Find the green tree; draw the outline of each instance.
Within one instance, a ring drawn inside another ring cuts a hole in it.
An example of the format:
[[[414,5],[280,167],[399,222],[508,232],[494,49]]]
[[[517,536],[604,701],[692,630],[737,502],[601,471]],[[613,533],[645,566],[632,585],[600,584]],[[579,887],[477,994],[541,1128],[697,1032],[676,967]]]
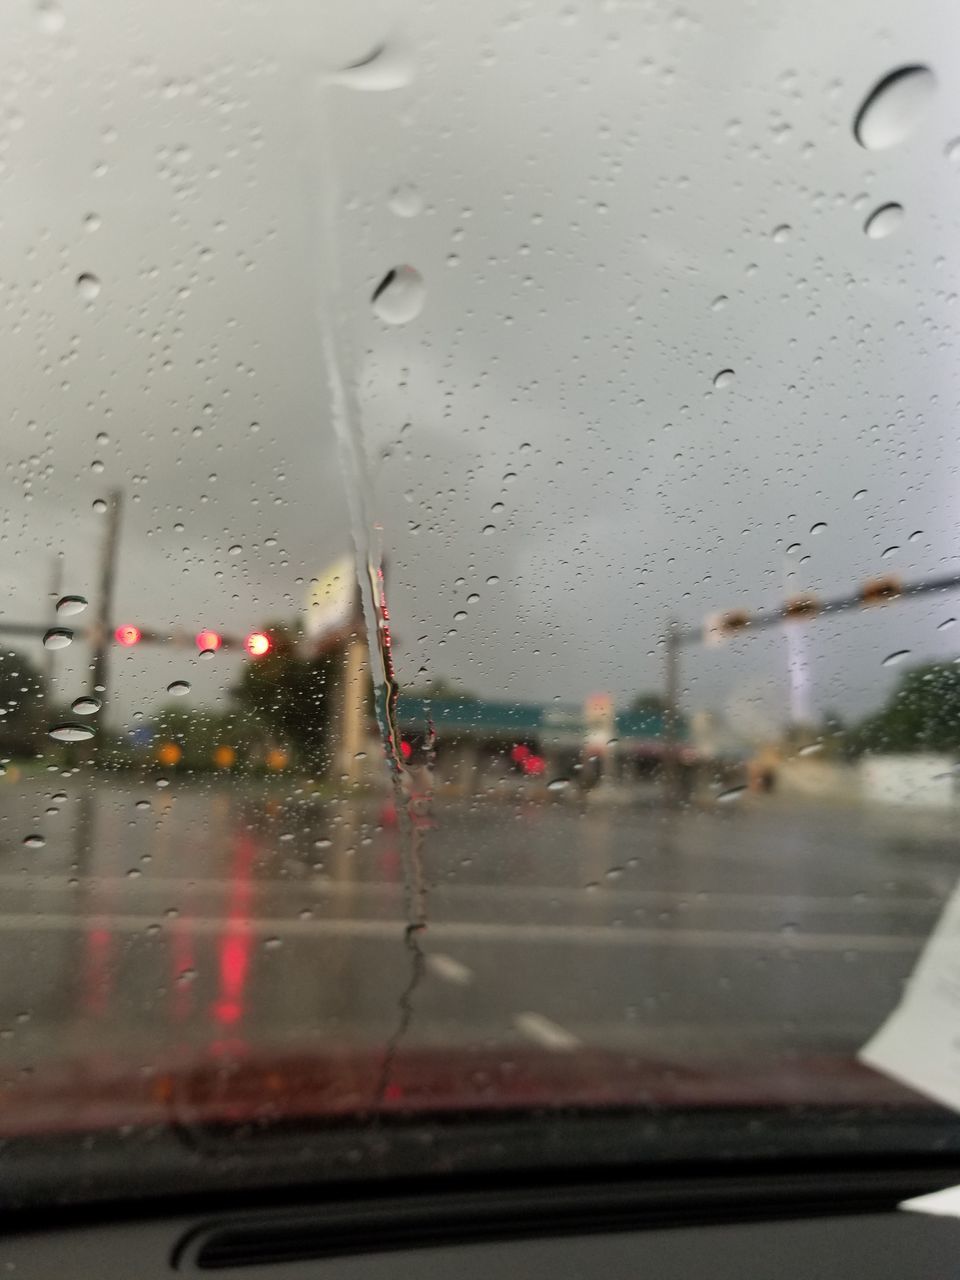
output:
[[[952,663],[931,663],[904,672],[882,711],[863,721],[851,736],[854,749],[859,753],[865,751],[895,753],[927,751],[944,752],[960,751],[960,667]]]
[[[28,658],[14,650],[1,650],[0,655],[0,750],[5,754],[34,754],[38,748],[47,711],[43,699],[43,682],[37,670]]]
[[[331,762],[333,747],[331,733],[342,666],[342,649],[338,647],[319,657],[302,656],[298,651],[298,635],[294,627],[279,622],[263,628],[272,640],[272,648],[266,656],[248,662],[231,694],[240,708],[252,715],[272,739],[281,744],[294,748],[304,765],[319,772],[325,770]]]

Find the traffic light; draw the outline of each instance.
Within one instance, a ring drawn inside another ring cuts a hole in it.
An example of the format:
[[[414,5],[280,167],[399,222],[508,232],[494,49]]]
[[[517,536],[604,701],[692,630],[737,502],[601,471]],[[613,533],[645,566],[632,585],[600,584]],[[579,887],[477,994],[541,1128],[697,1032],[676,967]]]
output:
[[[132,624],[121,624],[115,630],[115,638],[118,643],[126,647],[132,647],[138,644],[142,637],[141,629]]]
[[[902,580],[894,574],[868,580],[862,587],[859,594],[860,604],[868,607],[883,604],[895,599],[901,595],[903,588]]]
[[[821,603],[814,595],[802,594],[791,597],[786,603],[783,612],[785,619],[793,621],[803,621],[815,618],[821,611],[822,607]]]
[[[259,658],[264,656],[269,653],[272,647],[272,642],[269,636],[262,632],[253,632],[248,635],[244,642],[244,647],[249,656],[255,658]]]
[[[202,653],[211,653],[215,652],[221,648],[223,643],[223,638],[218,632],[211,630],[202,630],[196,636],[196,643],[198,650]]]

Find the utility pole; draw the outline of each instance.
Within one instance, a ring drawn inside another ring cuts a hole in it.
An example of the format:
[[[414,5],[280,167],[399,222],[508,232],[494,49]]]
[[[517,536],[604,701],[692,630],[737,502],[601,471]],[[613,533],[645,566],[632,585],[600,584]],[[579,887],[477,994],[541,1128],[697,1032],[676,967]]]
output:
[[[51,568],[50,591],[50,609],[51,626],[55,623],[57,618],[56,605],[62,593],[63,569],[63,560],[62,553],[58,553],[53,559]],[[51,704],[55,679],[55,650],[47,647],[44,651],[44,695],[47,707]]]
[[[98,608],[93,630],[93,658],[90,694],[101,702],[100,724],[104,724],[107,695],[108,657],[113,624],[113,603],[122,501],[122,492],[118,489],[111,489],[107,498],[106,526],[101,547]]]
[[[343,666],[339,724],[339,741],[336,749],[338,774],[351,785],[358,781],[361,772],[366,720],[366,689],[365,670],[367,663],[367,645],[359,633],[353,632],[348,638],[343,658]]]
[[[675,807],[680,804],[682,797],[679,750],[679,670],[681,635],[679,624],[675,619],[670,619],[664,636],[665,658],[664,755],[664,780],[665,800],[669,806]]]

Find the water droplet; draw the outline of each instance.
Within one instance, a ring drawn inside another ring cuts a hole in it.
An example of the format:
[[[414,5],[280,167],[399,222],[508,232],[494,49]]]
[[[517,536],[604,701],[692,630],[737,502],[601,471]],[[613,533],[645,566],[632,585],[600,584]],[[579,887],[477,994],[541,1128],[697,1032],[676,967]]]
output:
[[[100,216],[93,212],[84,215],[83,222],[84,229],[89,232],[93,232],[99,229],[101,222]]]
[[[235,557],[241,555],[243,550],[242,545],[238,544],[233,544],[228,549],[228,555]]]
[[[372,294],[371,303],[375,314],[385,323],[395,325],[407,323],[415,318],[423,308],[426,292],[425,284],[420,273],[410,266],[404,265],[391,270],[385,275]]]
[[[957,619],[950,617],[938,624],[937,630],[942,631],[950,628],[955,625]]]
[[[812,755],[820,752],[823,748],[823,742],[814,742],[806,745],[800,748],[798,754],[803,757]]]
[[[910,655],[911,651],[908,649],[904,649],[893,652],[883,659],[882,665],[886,667],[895,665],[901,662]]]
[[[728,296],[720,294],[711,302],[711,309],[715,311],[723,310],[728,303]]]
[[[913,65],[898,68],[881,79],[868,93],[855,118],[853,128],[855,138],[862,147],[873,150],[889,148],[902,141],[913,131],[931,103],[936,90],[936,79],[930,68],[920,65]]]
[[[26,836],[22,841],[23,845],[29,848],[40,848],[45,846],[46,840],[44,836],[40,834],[34,833]]]
[[[68,646],[72,643],[74,635],[73,631],[63,628],[51,628],[43,635],[43,643],[44,647],[50,650],[55,650],[64,648]]]
[[[135,808],[139,810],[147,810],[151,807],[149,799],[140,799],[135,802]]]
[[[274,935],[265,939],[263,946],[266,951],[274,951],[279,950],[282,946],[282,940]]]
[[[409,184],[402,184],[395,188],[389,196],[388,205],[391,212],[401,217],[414,217],[422,211],[423,203],[420,193],[415,187]]]
[[[99,711],[102,705],[101,700],[91,696],[85,695],[77,698],[71,705],[71,709],[75,714],[84,715],[92,715]]]
[[[732,385],[735,375],[733,369],[723,369],[716,374],[713,379],[713,385],[717,390],[722,390]]]
[[[493,524],[489,524],[484,526],[481,533],[485,536],[491,536],[496,532],[496,528]]]
[[[792,229],[788,224],[781,224],[774,228],[771,234],[772,241],[777,244],[785,244],[790,237]]]
[[[746,785],[738,785],[727,789],[719,793],[716,798],[718,803],[730,803],[740,798],[747,790]]]
[[[557,778],[550,781],[547,785],[547,790],[553,792],[562,792],[569,788],[571,784],[569,779],[565,778]]]
[[[101,290],[101,283],[99,279],[91,273],[82,273],[77,277],[76,284],[77,291],[83,300],[89,302],[94,300],[99,294]]]
[[[486,579],[486,584],[491,586],[499,584],[500,579],[498,575],[492,574],[494,575],[489,575]]]
[[[868,238],[875,239],[883,239],[894,233],[900,226],[904,219],[904,209],[899,203],[889,203],[879,207],[869,216],[864,224],[864,231]]]
[[[92,503],[92,507],[93,511],[99,514],[105,513],[107,510],[107,504],[105,500],[97,498]]]
[[[946,144],[944,151],[946,157],[952,164],[960,164],[960,138],[955,138]]]
[[[821,521],[813,524],[809,531],[811,535],[817,535],[825,531],[828,527],[826,522]]]
[[[176,680],[167,685],[167,692],[174,696],[181,696],[185,695],[189,692],[191,687],[189,682],[182,680]]]
[[[58,616],[71,616],[82,612],[87,606],[88,602],[84,597],[76,595],[67,595],[62,597],[57,601],[56,608],[56,612]]]
[[[94,729],[88,725],[71,723],[64,723],[53,727],[49,731],[49,736],[57,741],[68,742],[77,742],[89,740],[94,736]]]
[[[404,87],[412,81],[414,74],[413,60],[407,52],[398,46],[380,44],[360,59],[336,72],[333,77],[334,82],[350,88],[366,91],[386,91]]]
[[[898,545],[893,545],[886,548],[881,554],[881,559],[886,559],[890,558],[897,553],[900,549]]]
[[[38,24],[41,30],[49,34],[55,34],[64,28],[65,22],[65,16],[60,5],[53,0],[40,0],[36,7]]]
[[[853,500],[858,501],[862,500],[867,494],[868,491],[865,489],[860,489],[853,494]]]
[[[454,621],[462,621],[466,619],[468,615],[465,610],[458,610],[454,615]]]

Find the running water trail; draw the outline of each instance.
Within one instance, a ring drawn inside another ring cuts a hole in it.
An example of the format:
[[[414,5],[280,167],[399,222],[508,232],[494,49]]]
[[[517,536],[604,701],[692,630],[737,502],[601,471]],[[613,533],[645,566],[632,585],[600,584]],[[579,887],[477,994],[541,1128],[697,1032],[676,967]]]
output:
[[[413,997],[425,971],[425,958],[419,938],[427,923],[427,893],[423,870],[423,844],[432,796],[432,771],[428,770],[426,790],[417,794],[412,773],[404,765],[396,714],[399,688],[395,679],[381,550],[375,537],[372,515],[372,490],[354,370],[347,339],[336,317],[352,314],[351,300],[345,297],[340,277],[337,214],[341,202],[334,149],[325,99],[331,90],[321,87],[307,102],[316,125],[319,146],[304,171],[321,175],[311,194],[310,206],[320,214],[315,220],[320,235],[319,272],[316,306],[340,465],[346,487],[352,538],[374,690],[375,711],[394,790],[404,874],[406,924],[403,941],[410,958],[409,976],[397,1002],[398,1022],[386,1045],[375,1100],[378,1105],[388,1097],[395,1059],[414,1015]]]

